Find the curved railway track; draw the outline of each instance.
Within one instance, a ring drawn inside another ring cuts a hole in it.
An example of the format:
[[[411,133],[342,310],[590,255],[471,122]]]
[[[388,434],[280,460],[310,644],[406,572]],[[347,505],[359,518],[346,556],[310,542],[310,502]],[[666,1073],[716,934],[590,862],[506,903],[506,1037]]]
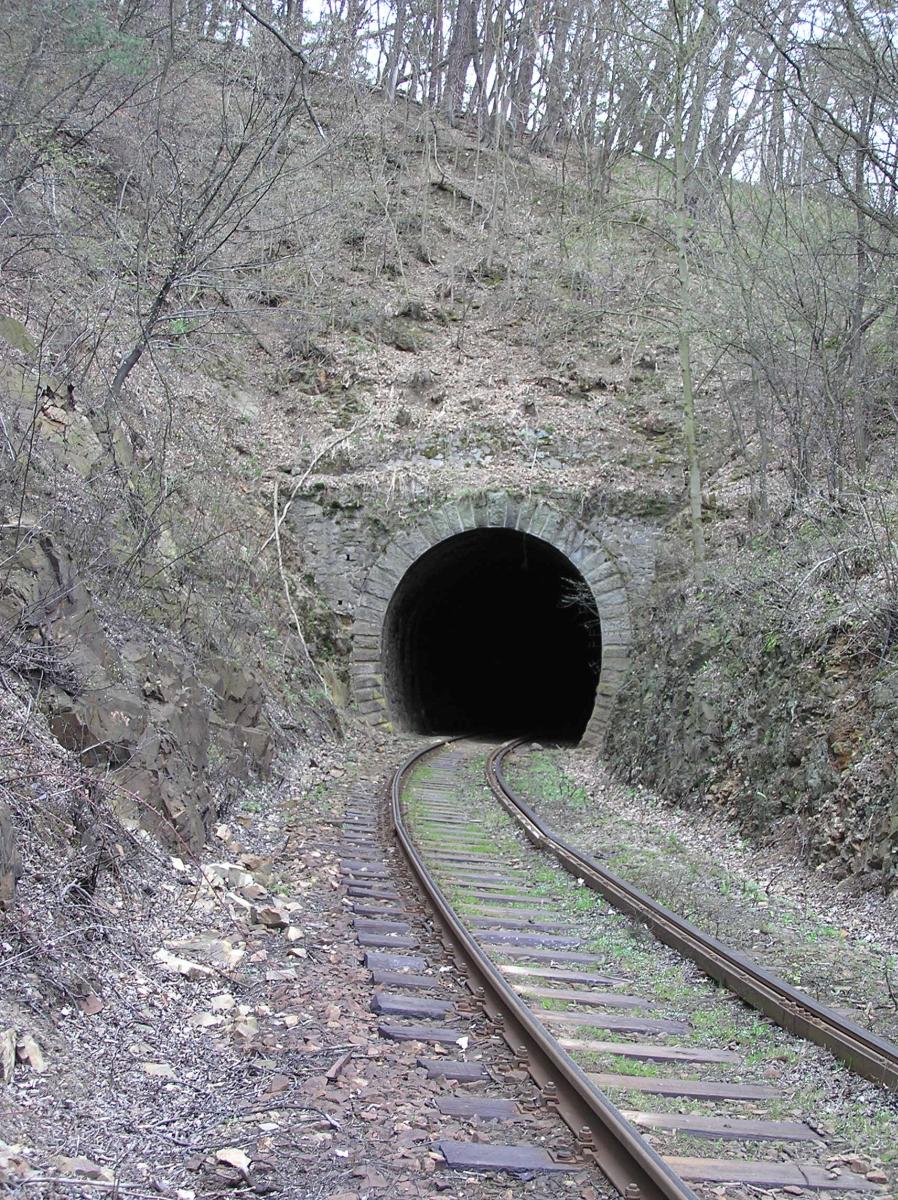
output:
[[[593,1161],[627,1200],[685,1200],[699,1193],[744,1195],[747,1188],[792,1195],[802,1192],[876,1195],[882,1189],[863,1174],[835,1169],[811,1115],[782,1114],[785,1098],[769,1082],[745,1081],[743,1058],[732,1049],[703,1046],[682,1014],[667,1015],[662,1003],[598,949],[581,905],[572,909],[524,847],[510,853],[506,834],[496,833],[480,788],[477,759],[486,757],[486,776],[505,813],[539,851],[548,851],[568,871],[631,917],[638,917],[663,941],[788,1029],[836,1050],[857,1069],[881,1082],[898,1082],[898,1052],[890,1044],[841,1019],[657,905],[555,835],[507,785],[501,761],[520,742],[508,743],[487,756],[485,747],[455,739],[417,752],[395,772],[390,795],[393,829],[443,939],[474,993],[519,1061],[576,1136],[584,1158]],[[721,1156],[673,1153],[685,1137],[685,1147],[735,1148]],[[622,1096],[635,1108],[620,1109],[607,1094]]]
[[[824,1046],[861,1075],[898,1091],[898,1047],[861,1027],[793,987],[666,908],[601,865],[546,826],[535,811],[510,787],[503,769],[505,758],[525,742],[518,738],[493,751],[487,763],[487,777],[495,796],[534,845],[552,855],[565,870],[577,877],[621,911],[645,923],[659,939],[693,961],[707,975],[721,983],[790,1032]]]

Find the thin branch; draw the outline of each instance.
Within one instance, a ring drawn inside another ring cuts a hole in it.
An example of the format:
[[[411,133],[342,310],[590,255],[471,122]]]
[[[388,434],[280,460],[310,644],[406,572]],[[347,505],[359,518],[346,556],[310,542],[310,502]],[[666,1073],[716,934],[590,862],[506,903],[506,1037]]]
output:
[[[17,1180],[17,1186],[62,1185],[83,1188],[93,1188],[105,1191],[112,1191],[115,1195],[122,1194],[132,1197],[144,1197],[148,1200],[158,1200],[158,1192],[150,1190],[145,1186],[123,1184],[117,1180],[109,1181],[70,1177],[36,1175]]]
[[[278,540],[280,527],[299,491],[303,487],[322,458],[344,441],[368,426],[374,420],[373,416],[369,416],[355,426],[333,438],[316,451],[307,467],[294,486],[282,512],[278,515],[278,507],[275,495],[274,512],[274,531],[265,540],[256,555],[256,560],[260,557],[272,542]]]
[[[238,0],[239,7],[250,17],[275,37],[304,67],[308,65],[308,61],[304,52],[292,43],[270,22],[243,0]]]
[[[316,131],[323,140],[328,140],[312,108],[307,96],[305,86],[305,68],[309,65],[305,53],[286,38],[278,29],[243,0],[237,0],[239,6],[247,15],[270,33],[300,64],[300,80],[302,100],[307,113]]]

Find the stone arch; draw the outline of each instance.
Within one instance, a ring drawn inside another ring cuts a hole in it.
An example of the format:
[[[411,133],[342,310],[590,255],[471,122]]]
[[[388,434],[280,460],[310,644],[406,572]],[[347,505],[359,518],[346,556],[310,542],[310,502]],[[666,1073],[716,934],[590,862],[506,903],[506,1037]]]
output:
[[[355,613],[350,673],[355,707],[370,724],[389,730],[394,726],[384,686],[383,628],[392,595],[408,570],[428,551],[461,533],[484,528],[516,530],[548,543],[567,558],[589,585],[599,616],[602,644],[601,664],[594,706],[580,745],[601,747],[616,693],[624,680],[632,637],[626,583],[621,570],[599,539],[543,501],[518,499],[505,493],[495,492],[457,500],[425,514],[393,537],[367,575]]]

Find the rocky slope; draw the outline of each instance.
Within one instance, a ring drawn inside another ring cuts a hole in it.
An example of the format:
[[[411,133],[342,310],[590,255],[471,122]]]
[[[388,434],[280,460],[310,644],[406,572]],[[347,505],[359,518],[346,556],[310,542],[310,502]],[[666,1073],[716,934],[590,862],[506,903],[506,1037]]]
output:
[[[649,248],[643,239],[612,238],[581,183],[565,184],[569,215],[559,226],[560,165],[539,155],[486,152],[470,134],[436,125],[423,113],[323,92],[315,101],[329,141],[323,152],[313,129],[297,131],[290,190],[271,194],[265,219],[293,217],[268,268],[237,270],[195,294],[196,318],[167,328],[141,360],[116,400],[105,382],[134,329],[126,307],[106,313],[105,338],[86,351],[91,311],[115,266],[102,236],[109,193],[97,181],[128,171],[128,143],[101,130],[87,154],[61,155],[52,169],[58,251],[5,282],[0,407],[10,470],[2,481],[4,584],[0,609],[2,670],[32,686],[60,744],[114,784],[126,807],[137,806],[147,823],[196,844],[247,772],[268,769],[274,718],[279,733],[319,736],[334,726],[327,699],[344,700],[349,618],[321,588],[320,572],[335,571],[310,534],[314,523],[347,516],[376,535],[438,499],[496,485],[545,496],[586,518],[644,522],[678,509],[682,491],[670,346],[614,315]],[[140,214],[125,205],[116,218],[135,225]],[[272,515],[290,516],[276,539]],[[90,215],[98,221],[97,238],[83,224]]]
[[[32,686],[61,744],[110,781],[151,826],[197,842],[250,771],[267,770],[273,746],[330,735],[345,699],[353,574],[334,554],[336,526],[371,548],[425,507],[484,488],[545,498],[614,539],[661,547],[661,592],[646,596],[641,649],[613,746],[616,764],[693,803],[724,795],[756,829],[800,811],[817,855],[843,822],[846,868],[892,871],[895,832],[888,740],[892,717],[865,700],[841,750],[837,711],[848,691],[821,679],[819,652],[783,625],[756,630],[748,597],[744,630],[726,606],[708,622],[717,592],[683,601],[685,502],[678,375],[670,304],[675,265],[651,168],[621,163],[610,195],[597,196],[569,157],[484,147],[465,129],[449,129],[415,107],[391,106],[364,91],[321,85],[314,98],[325,142],[309,124],[293,130],[285,182],[266,197],[264,259],[228,262],[194,288],[186,314],[166,323],[113,402],[107,381],[139,328],[139,312],[106,303],[111,281],[128,277],[104,233],[112,199],[132,168],[128,125],[97,131],[87,152],[61,152],[44,174],[53,189],[56,242],[5,281],[1,410],[12,470],[0,485],[6,578],[0,610],[2,670]],[[699,404],[709,540],[720,564],[746,536],[754,499],[734,460],[729,402],[709,372]],[[180,117],[179,146],[200,135],[204,109],[201,84]],[[831,646],[834,675],[873,689],[879,669],[854,662],[843,676]],[[773,451],[769,505],[784,515],[790,505]],[[139,232],[140,210],[126,201],[115,215],[128,240]],[[806,588],[810,609],[828,583],[812,572]],[[800,557],[786,567],[798,576],[814,562]],[[783,527],[770,544],[788,543],[792,527]],[[102,308],[103,337],[88,336]],[[739,686],[719,682],[731,667]]]
[[[620,774],[688,807],[717,808],[754,836],[791,845],[798,854],[857,887],[894,887],[898,879],[898,781],[895,747],[898,740],[898,666],[895,641],[895,610],[887,580],[872,555],[851,549],[841,520],[837,529],[793,530],[786,551],[763,545],[731,554],[701,594],[684,595],[662,588],[644,616],[644,635],[609,738],[610,759]]]

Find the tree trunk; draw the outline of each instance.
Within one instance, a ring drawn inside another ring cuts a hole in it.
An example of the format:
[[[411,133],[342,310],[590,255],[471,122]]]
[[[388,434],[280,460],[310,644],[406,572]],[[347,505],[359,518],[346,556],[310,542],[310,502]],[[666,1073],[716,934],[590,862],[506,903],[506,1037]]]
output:
[[[542,12],[542,0],[527,0],[522,20],[520,61],[512,93],[511,120],[514,131],[522,134],[528,125],[533,97],[533,78],[536,62],[538,30]]]
[[[405,49],[404,42],[407,11],[407,6],[405,0],[397,0],[395,12],[393,33],[382,77],[382,81],[387,97],[391,100],[395,97],[398,75]]]
[[[154,299],[146,320],[141,326],[141,335],[139,339],[121,361],[111,384],[111,393],[114,398],[118,399],[126,379],[142,357],[149,343],[177,277],[178,265],[170,270]]]
[[[865,472],[867,463],[866,424],[867,417],[863,376],[864,344],[864,312],[867,298],[868,266],[867,240],[868,236],[865,208],[866,191],[865,168],[866,157],[863,145],[857,145],[854,155],[854,189],[858,201],[855,205],[855,259],[856,275],[853,302],[850,350],[850,369],[855,468],[859,476]],[[869,141],[875,112],[876,97],[874,92],[870,97],[867,110],[863,142]]]
[[[762,403],[760,378],[757,366],[753,363],[751,367],[751,389],[756,433],[759,442],[757,475],[758,485],[758,515],[762,528],[766,528],[769,522],[769,495],[768,482],[769,460],[769,436],[766,417]]]
[[[672,137],[674,145],[675,173],[675,197],[673,218],[678,269],[678,344],[683,402],[684,434],[688,473],[689,503],[694,575],[699,586],[705,580],[705,545],[702,518],[701,478],[697,444],[694,392],[691,361],[691,272],[688,251],[689,213],[687,207],[688,166],[686,156],[686,136],[685,121],[687,64],[692,47],[688,43],[682,6],[689,0],[675,0],[676,38],[676,54],[674,88],[674,115]]]
[[[435,0],[433,18],[433,29],[431,45],[429,78],[427,93],[428,101],[431,105],[438,103],[441,98],[442,90],[443,27],[444,15],[443,0]]]
[[[449,121],[453,122],[462,109],[466,79],[473,55],[472,26],[475,20],[474,0],[458,0],[455,18],[452,28],[448,50],[443,101],[444,111]]]

